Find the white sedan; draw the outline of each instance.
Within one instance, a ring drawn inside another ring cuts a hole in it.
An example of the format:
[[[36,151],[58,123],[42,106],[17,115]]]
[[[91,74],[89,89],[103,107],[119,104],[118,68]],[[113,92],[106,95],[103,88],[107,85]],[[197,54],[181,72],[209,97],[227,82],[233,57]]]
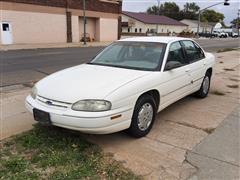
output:
[[[89,63],[80,65],[60,71],[49,76],[38,82],[33,88],[31,93],[26,99],[26,106],[29,111],[33,113],[34,119],[38,122],[94,134],[104,134],[111,133],[127,129],[127,132],[136,137],[141,137],[146,135],[151,130],[157,113],[173,103],[186,96],[194,93],[198,97],[203,98],[208,95],[213,68],[215,59],[213,55],[204,51],[195,41],[186,38],[170,37],[140,37],[121,40],[113,43],[101,52]]]

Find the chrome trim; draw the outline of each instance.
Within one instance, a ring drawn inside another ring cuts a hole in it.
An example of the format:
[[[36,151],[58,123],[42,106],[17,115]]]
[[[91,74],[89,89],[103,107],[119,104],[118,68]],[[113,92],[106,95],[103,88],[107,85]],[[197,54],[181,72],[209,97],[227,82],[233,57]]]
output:
[[[54,102],[61,103],[65,104],[72,105],[72,103],[60,101],[51,99],[38,95],[36,95],[44,99],[49,100]]]
[[[52,104],[47,103],[48,101],[43,101],[43,100],[41,100],[41,99],[37,98],[37,100],[49,106],[53,106],[53,107],[56,106],[56,107],[68,108],[68,106],[59,105],[54,103],[54,101],[51,101],[51,102],[53,102]],[[50,101],[50,100],[49,101]]]

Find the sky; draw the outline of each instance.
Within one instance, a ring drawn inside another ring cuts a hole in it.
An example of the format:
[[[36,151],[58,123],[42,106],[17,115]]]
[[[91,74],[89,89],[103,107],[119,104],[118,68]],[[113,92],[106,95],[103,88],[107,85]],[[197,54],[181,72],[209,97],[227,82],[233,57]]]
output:
[[[230,25],[230,23],[233,19],[237,18],[238,9],[240,9],[240,1],[238,0],[229,0],[230,5],[229,6],[225,6],[222,4],[216,6],[209,9],[214,9],[214,10],[223,14],[224,14],[225,18],[224,21],[226,25]],[[157,0],[123,0],[123,8],[122,6],[123,11],[141,12],[145,12],[149,6],[157,5]],[[210,6],[219,2],[223,2],[225,0],[196,0],[198,1],[190,0],[160,0],[160,4],[164,3],[165,2],[174,2],[182,9],[184,4],[187,2],[194,2],[202,9],[206,7]]]

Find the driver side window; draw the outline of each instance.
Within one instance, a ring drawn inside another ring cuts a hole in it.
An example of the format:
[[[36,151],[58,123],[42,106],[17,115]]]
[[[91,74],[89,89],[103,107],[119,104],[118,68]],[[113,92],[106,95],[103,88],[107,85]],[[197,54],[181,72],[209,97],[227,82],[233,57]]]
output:
[[[173,43],[172,43],[169,49],[169,53],[168,55],[167,62],[173,61],[175,62],[179,62],[182,66],[186,64],[187,64],[186,60],[185,60],[182,47],[180,43],[181,42],[175,42]]]

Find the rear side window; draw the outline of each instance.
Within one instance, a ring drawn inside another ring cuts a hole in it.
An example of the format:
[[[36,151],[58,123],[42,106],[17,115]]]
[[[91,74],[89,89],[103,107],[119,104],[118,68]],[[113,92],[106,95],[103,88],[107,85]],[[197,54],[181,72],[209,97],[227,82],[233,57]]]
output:
[[[204,58],[204,54],[201,48],[194,43],[195,42],[189,41],[182,41],[184,47],[186,52],[186,55],[190,63],[201,59]]]

